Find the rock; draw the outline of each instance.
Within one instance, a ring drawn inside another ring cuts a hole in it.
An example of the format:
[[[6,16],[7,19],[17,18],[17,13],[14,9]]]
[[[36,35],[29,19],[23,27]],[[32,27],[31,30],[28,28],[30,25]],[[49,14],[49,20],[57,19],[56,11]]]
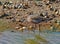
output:
[[[21,28],[17,30],[22,31],[24,30]]]
[[[48,1],[47,0],[46,5],[49,5],[50,3],[50,1]]]
[[[60,8],[59,10],[59,16],[60,14]]]
[[[6,16],[6,19],[10,19],[10,20],[15,17],[11,16],[8,16],[7,18]]]
[[[44,17],[44,16],[41,12],[40,16]]]
[[[14,32],[16,31],[12,31],[10,32]]]
[[[20,28],[21,27],[16,27],[14,28],[18,30]]]
[[[52,14],[52,17],[55,18],[56,17],[55,14]]]
[[[24,22],[25,20],[23,17],[22,20],[21,18],[19,22]]]
[[[56,24],[57,22],[57,20],[53,20],[55,21]]]
[[[57,25],[59,25],[60,23],[60,21],[57,21]]]
[[[53,6],[51,9],[50,7],[50,11],[54,11],[54,10]]]
[[[22,23],[26,20],[24,18],[20,19],[16,18],[16,20],[15,18],[16,22],[22,22]]]
[[[59,12],[56,8],[55,13],[57,16],[59,13]]]
[[[23,4],[22,3],[14,5],[14,9],[18,9],[23,8]]]
[[[7,8],[7,5],[3,5],[3,9]]]
[[[0,0],[0,5],[2,5],[2,2]]]
[[[18,29],[18,31],[22,31],[22,33],[25,29],[26,31],[26,27],[22,27]]]
[[[0,18],[6,17],[10,15],[7,14],[5,13],[1,15],[0,14]]]
[[[23,4],[22,3],[18,5],[18,8],[23,8]]]
[[[43,17],[48,16],[48,12],[43,12],[39,15]]]
[[[56,3],[59,3],[60,1],[60,0],[56,0]]]
[[[27,6],[23,6],[23,9],[27,9],[28,7]]]
[[[10,19],[13,21],[11,22],[16,22],[15,18]]]
[[[20,20],[21,19],[17,19],[16,17],[16,22],[19,22]]]
[[[48,0],[51,2],[55,2],[57,0]]]
[[[44,16],[44,18],[47,18],[47,16]]]
[[[38,6],[42,7],[43,5],[43,3],[39,1],[37,1],[36,4],[36,6]]]
[[[21,27],[24,29],[26,29],[26,27]]]
[[[57,11],[54,13],[57,15],[60,13]]]
[[[14,3],[11,1],[9,1],[10,6],[12,4]]]

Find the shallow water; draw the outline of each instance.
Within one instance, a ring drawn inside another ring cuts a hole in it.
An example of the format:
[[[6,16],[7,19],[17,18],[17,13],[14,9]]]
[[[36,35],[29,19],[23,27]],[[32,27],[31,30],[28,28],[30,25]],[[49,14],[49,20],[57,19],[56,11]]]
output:
[[[28,33],[30,32],[16,32],[7,31],[3,32],[0,36],[0,44],[24,44],[24,41],[29,38],[32,39],[35,37],[33,36],[38,33],[37,32],[34,34],[33,32]],[[60,32],[55,32],[51,33],[40,33],[40,35],[52,44],[60,44]]]
[[[49,34],[43,33],[40,35],[42,36],[52,44],[60,44],[60,31],[59,33],[57,32],[53,32],[51,33],[47,33]]]

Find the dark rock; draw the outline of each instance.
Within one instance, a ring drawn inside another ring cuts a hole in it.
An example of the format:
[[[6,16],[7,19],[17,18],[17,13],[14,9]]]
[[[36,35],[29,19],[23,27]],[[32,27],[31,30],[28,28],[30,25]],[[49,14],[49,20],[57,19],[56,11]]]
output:
[[[4,9],[8,6],[5,5],[3,5],[3,9]]]
[[[55,9],[55,12],[59,11],[57,10],[59,9]]]
[[[44,16],[41,12],[40,16],[44,17]]]
[[[45,17],[48,18],[49,18],[49,16]]]
[[[10,15],[4,13],[4,14],[0,16],[0,18],[6,17]]]
[[[11,32],[16,32],[12,30]]]
[[[7,16],[9,17],[6,17],[6,19],[13,19],[15,17],[11,16]]]
[[[50,8],[50,11],[54,11],[54,8]]]
[[[2,5],[2,2],[0,0],[0,5]]]
[[[48,16],[48,12],[43,12],[39,15],[43,17]]]
[[[56,3],[59,3],[60,1],[60,0],[56,0]]]
[[[57,0],[48,0],[51,2],[55,2]]]
[[[24,22],[26,20],[22,18],[22,20],[21,18],[19,22]]]
[[[50,5],[48,3],[45,5]]]
[[[8,1],[7,1],[3,4],[5,5],[9,5],[13,4],[11,0],[10,2]]]
[[[55,23],[57,23],[57,20],[55,20]]]
[[[13,21],[11,22],[16,22],[15,18],[10,19]]]
[[[23,6],[23,9],[27,9],[27,7],[25,6]]]
[[[54,19],[56,17],[53,13],[52,16]]]
[[[8,5],[10,3],[6,1],[4,4],[4,5]]]
[[[10,31],[13,32],[15,31]]]

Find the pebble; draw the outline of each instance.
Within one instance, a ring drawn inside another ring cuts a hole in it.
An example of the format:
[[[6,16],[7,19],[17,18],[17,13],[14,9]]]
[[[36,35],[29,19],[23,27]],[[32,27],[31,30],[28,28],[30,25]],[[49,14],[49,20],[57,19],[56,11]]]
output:
[[[50,8],[50,11],[54,11],[54,8]]]
[[[12,31],[10,32],[14,32],[16,31]]]
[[[36,5],[42,7],[43,5],[43,3],[39,1],[38,2],[37,0]]]
[[[26,28],[26,27],[22,27],[17,30],[24,32],[22,31],[27,29]]]
[[[24,29],[26,29],[26,27],[21,27]]]
[[[14,27],[17,29],[19,29],[19,27]]]
[[[15,18],[11,19],[12,20],[12,22],[16,22]]]
[[[48,0],[51,2],[55,2],[57,0]]]
[[[60,14],[60,8],[59,10],[59,16]]]
[[[2,2],[0,0],[0,5],[2,5]]]
[[[57,11],[54,13],[57,15],[60,13]]]
[[[19,22],[20,20],[21,19],[16,19],[16,22]]]

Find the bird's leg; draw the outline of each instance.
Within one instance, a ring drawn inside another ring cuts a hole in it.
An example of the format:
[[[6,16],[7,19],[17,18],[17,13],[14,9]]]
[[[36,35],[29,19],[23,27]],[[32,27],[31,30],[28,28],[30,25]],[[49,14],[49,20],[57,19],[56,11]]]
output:
[[[40,23],[39,25],[39,36],[41,31],[40,28]]]

